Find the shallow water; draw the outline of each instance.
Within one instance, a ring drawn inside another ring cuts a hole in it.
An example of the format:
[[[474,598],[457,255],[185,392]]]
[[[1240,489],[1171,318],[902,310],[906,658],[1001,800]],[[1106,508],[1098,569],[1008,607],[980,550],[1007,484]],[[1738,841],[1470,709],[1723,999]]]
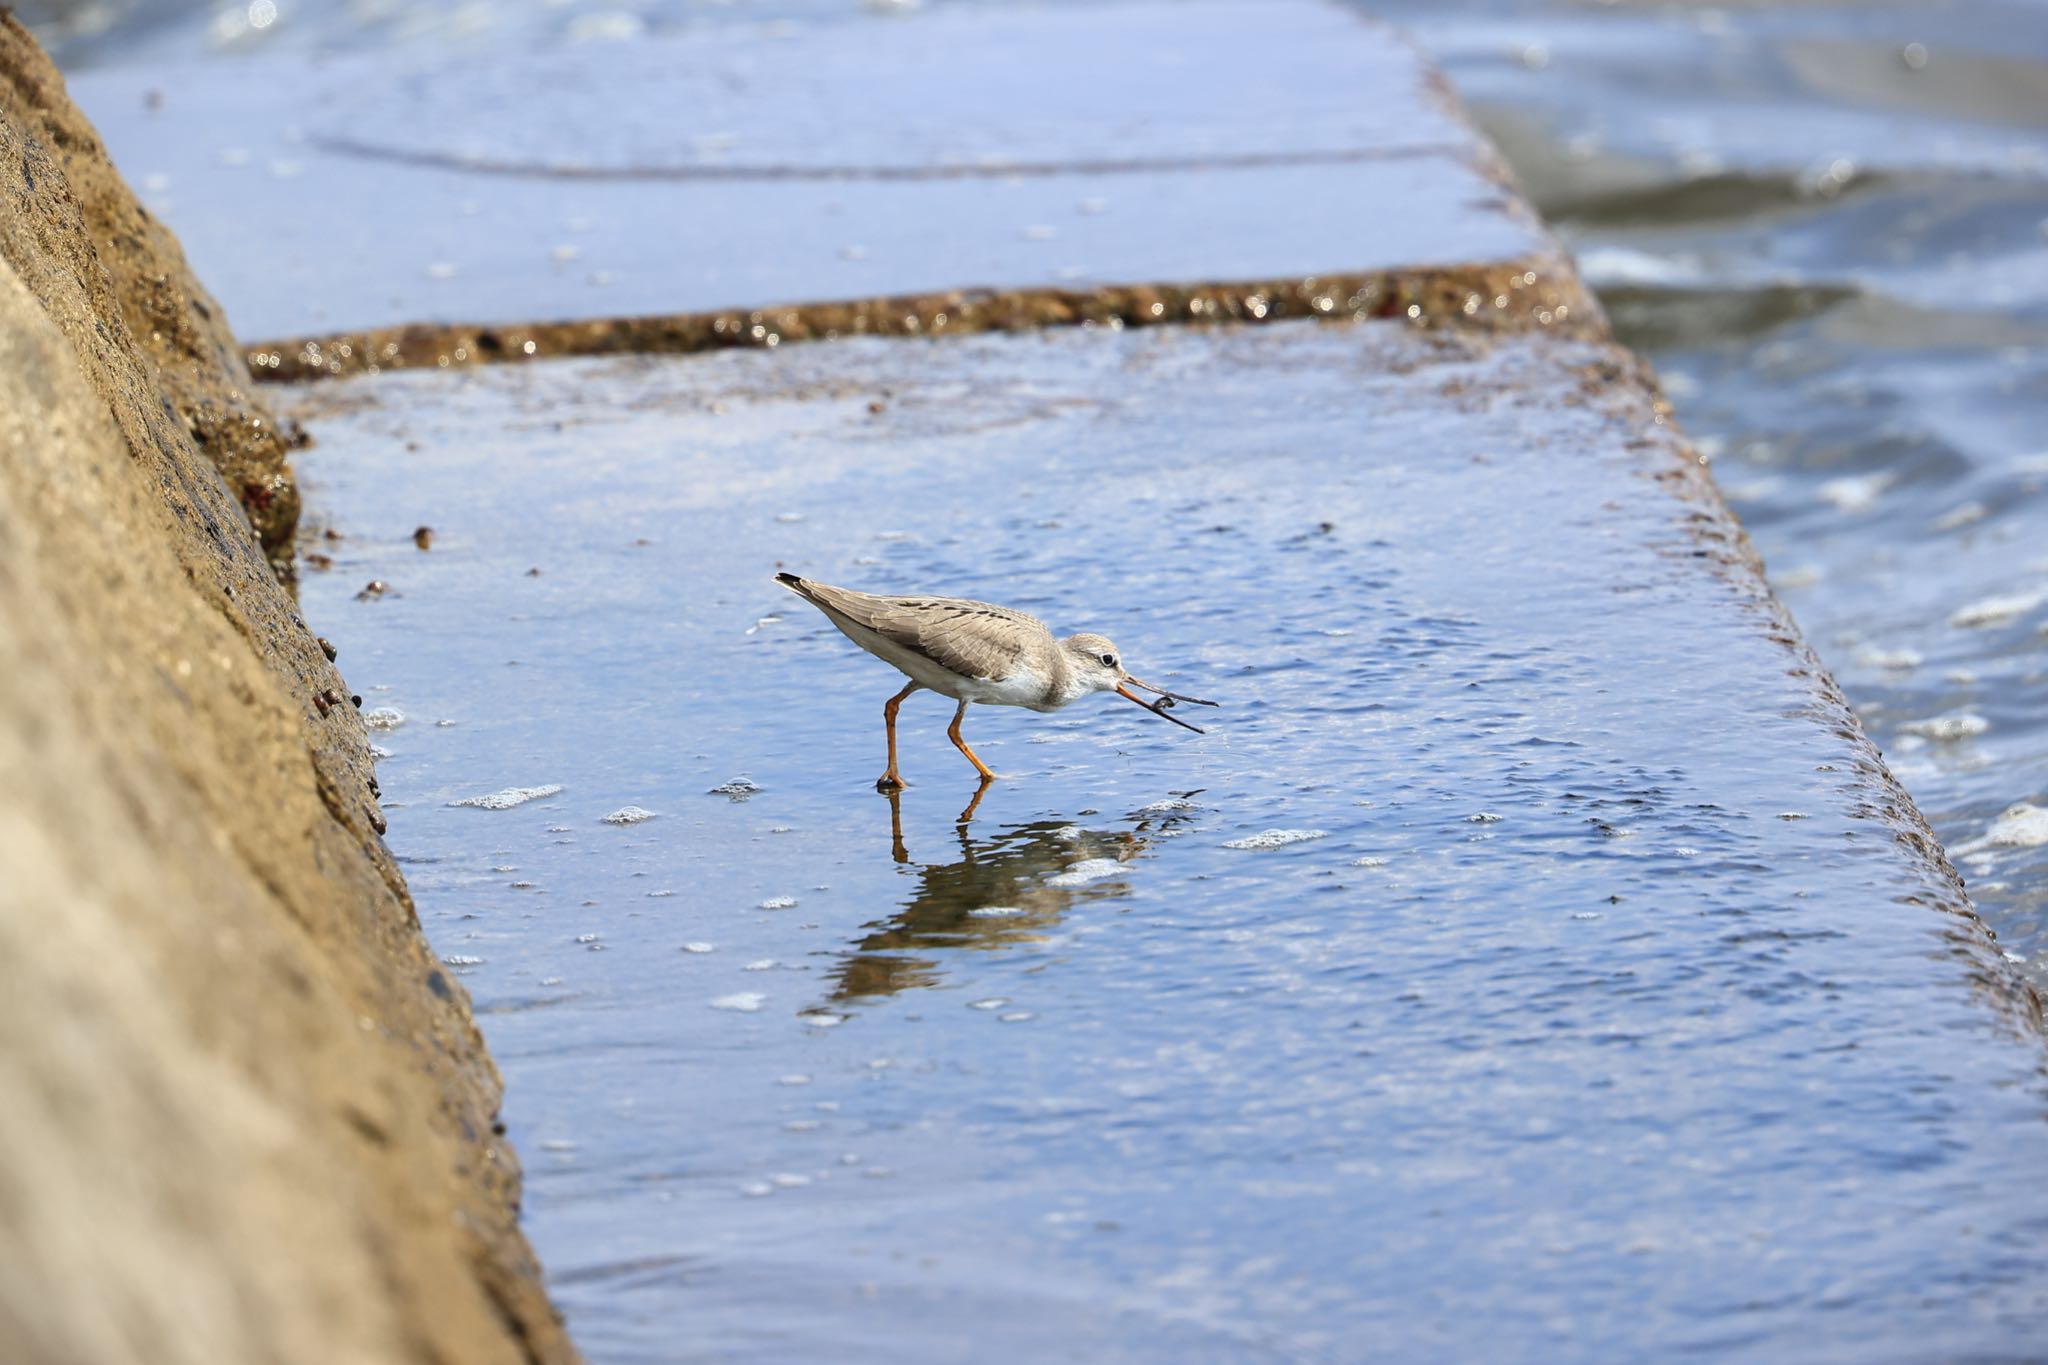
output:
[[[1406,23],[1447,70],[1549,221],[1563,232],[1627,341],[1657,362],[1688,431],[1702,439],[1784,595],[1948,846],[1978,850],[1966,863],[1978,905],[2048,986],[2048,844],[1984,842],[2009,807],[2048,808],[2048,449],[2041,436],[2048,377],[2048,18],[2035,0],[1849,0],[1793,5],[1667,3],[1655,0],[1372,0],[1357,7]],[[544,3],[477,5],[218,5],[190,0],[43,0],[22,7],[70,69],[293,57],[382,57],[394,66],[451,51],[485,57],[602,49],[729,24],[830,24],[955,5],[814,0],[654,0],[597,11]],[[557,285],[570,312],[604,307],[606,271],[578,265]],[[840,265],[848,294],[882,288],[866,261]],[[523,298],[478,315],[520,315],[544,304]],[[634,261],[631,240],[591,246],[599,254]],[[451,208],[448,234],[472,237]]]
[[[1632,1351],[1859,1360],[1908,1331],[1931,1351],[2000,1350],[2043,1305],[2040,1220],[2010,1196],[2010,1174],[2048,1156],[2033,1041],[2006,1038],[1940,913],[1908,903],[1888,836],[1765,622],[1687,549],[1683,505],[1639,487],[1667,456],[1636,426],[1558,403],[1579,355],[1470,357],[1387,326],[885,343],[352,381],[304,393],[319,443],[301,463],[335,566],[307,576],[304,605],[371,704],[402,712],[381,768],[391,830],[433,941],[465,978],[510,1084],[507,1120],[529,1167],[528,1224],[580,1343],[597,1360],[956,1360],[997,1340],[1013,1359],[1606,1359]],[[901,802],[873,791],[891,674],[770,580],[784,566],[833,581],[989,596],[1113,637],[1142,676],[1225,703],[1196,737],[1107,697],[1049,717],[977,707],[965,732],[1004,778],[981,798],[929,695],[905,703]],[[495,811],[456,802],[561,787]]]

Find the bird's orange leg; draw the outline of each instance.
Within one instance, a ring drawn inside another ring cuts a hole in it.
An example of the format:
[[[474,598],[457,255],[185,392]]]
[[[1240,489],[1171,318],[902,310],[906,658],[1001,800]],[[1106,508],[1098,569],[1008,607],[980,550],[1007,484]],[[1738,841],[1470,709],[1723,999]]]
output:
[[[993,780],[997,775],[980,760],[961,737],[960,728],[968,707],[968,702],[962,701],[947,732],[949,737],[954,744],[968,759],[977,770],[984,782]]]
[[[887,744],[887,767],[884,774],[876,782],[877,790],[892,791],[900,789],[905,785],[898,771],[896,736],[896,723],[899,706],[906,698],[919,689],[919,683],[911,682],[887,702],[884,709]]]

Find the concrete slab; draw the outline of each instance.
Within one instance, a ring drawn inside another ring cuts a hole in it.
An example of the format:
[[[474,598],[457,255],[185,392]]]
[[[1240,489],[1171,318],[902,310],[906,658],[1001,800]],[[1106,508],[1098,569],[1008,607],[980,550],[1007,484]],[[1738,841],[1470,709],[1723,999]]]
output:
[[[594,1358],[658,1357],[684,1332],[704,1356],[952,1362],[974,1341],[1014,1359],[1804,1360],[1995,1356],[2030,1342],[2048,1290],[2048,1247],[2019,1174],[2048,1164],[2036,1008],[1750,560],[1743,537],[1624,354],[1549,337],[1435,337],[1392,323],[893,341],[394,376],[303,389],[310,501],[344,537],[304,589],[306,611],[402,723],[381,774],[423,918],[486,1012],[520,1146],[569,1155],[535,1163],[528,1216],[579,1338]],[[977,707],[966,732],[1005,778],[967,815],[973,775],[943,739],[946,704],[906,703],[901,808],[872,791],[892,674],[769,581],[780,567],[877,591],[946,591],[1010,602],[1116,640],[1142,676],[1225,703],[1197,738],[1109,697],[1049,718]],[[512,786],[560,790],[503,813],[448,804]]]
[[[692,313],[957,290],[1087,289],[1127,284],[1293,281],[1374,271],[1548,261],[1547,235],[1502,189],[1485,146],[1453,116],[1424,61],[1389,32],[1332,5],[1288,0],[1268,5],[1134,3],[1019,12],[974,7],[809,27],[740,28],[478,62],[458,51],[403,62],[374,58],[92,71],[73,84],[118,159],[154,199],[246,338],[292,339],[408,322],[491,324]]]

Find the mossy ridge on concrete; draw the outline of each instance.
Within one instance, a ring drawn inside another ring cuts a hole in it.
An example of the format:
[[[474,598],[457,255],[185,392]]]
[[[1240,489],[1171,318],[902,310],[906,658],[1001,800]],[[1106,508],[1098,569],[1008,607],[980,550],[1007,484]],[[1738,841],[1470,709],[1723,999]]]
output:
[[[382,842],[367,742],[342,680],[280,586],[229,482],[246,458],[284,481],[260,513],[296,513],[275,424],[252,397],[218,311],[188,274],[171,236],[140,211],[26,31],[0,17],[0,494],[0,763],[11,776],[0,805],[0,1248],[0,1357],[12,1362],[573,1361],[517,1222],[518,1166],[492,1128],[501,1087],[466,1006],[425,945],[403,883]]]
[[[1375,271],[1267,281],[935,292],[886,298],[738,310],[513,325],[419,324],[253,344],[244,350],[249,368],[261,380],[295,381],[400,369],[627,353],[676,354],[868,335],[908,337],[1020,331],[1067,326],[1134,327],[1268,322],[1300,318],[1407,317],[1418,325],[1494,332],[1544,329],[1575,337],[1605,337],[1607,327],[1597,304],[1562,259],[1551,257],[1464,267]]]

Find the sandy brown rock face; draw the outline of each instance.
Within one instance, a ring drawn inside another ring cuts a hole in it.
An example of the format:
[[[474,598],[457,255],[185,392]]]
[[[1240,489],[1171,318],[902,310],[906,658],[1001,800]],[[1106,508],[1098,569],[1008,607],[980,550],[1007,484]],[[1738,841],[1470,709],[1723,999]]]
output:
[[[0,775],[0,1349],[6,1362],[516,1361],[573,1359],[517,1226],[518,1166],[492,1130],[500,1086],[466,1006],[423,942],[405,888],[381,842],[365,735],[343,680],[300,618],[194,424],[269,422],[241,393],[219,314],[186,277],[174,242],[137,209],[21,29],[0,19]]]
[[[249,393],[251,380],[220,307],[194,277],[174,236],[146,210],[112,165],[98,135],[65,93],[61,75],[12,15],[0,15],[0,121],[42,146],[62,172],[61,181],[36,183],[34,170],[25,163],[10,169],[15,196],[35,203],[59,193],[74,204],[118,311],[184,427],[234,490],[274,564],[286,573],[301,500],[286,455],[301,439],[295,430],[282,428]]]

